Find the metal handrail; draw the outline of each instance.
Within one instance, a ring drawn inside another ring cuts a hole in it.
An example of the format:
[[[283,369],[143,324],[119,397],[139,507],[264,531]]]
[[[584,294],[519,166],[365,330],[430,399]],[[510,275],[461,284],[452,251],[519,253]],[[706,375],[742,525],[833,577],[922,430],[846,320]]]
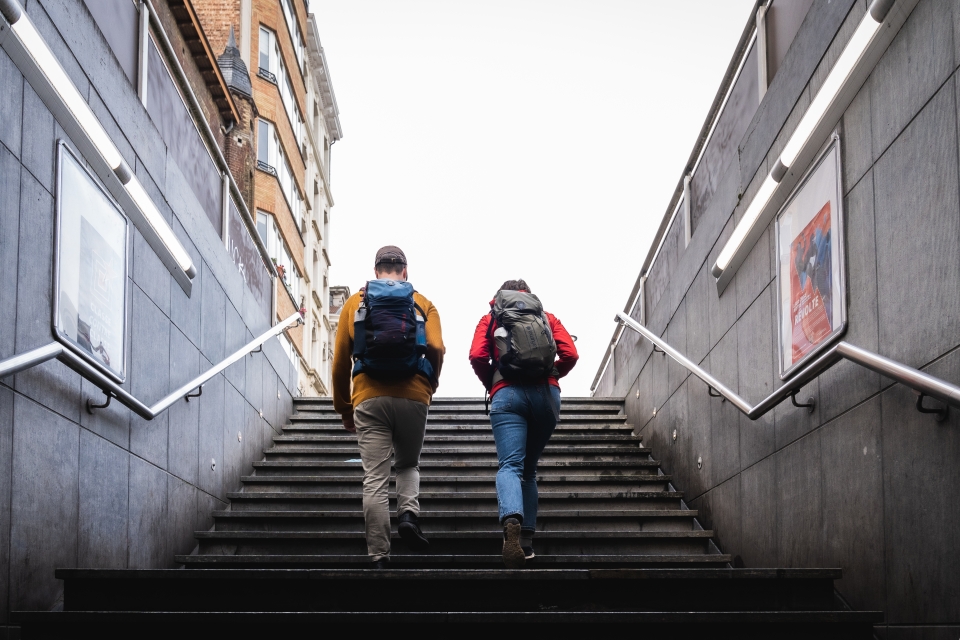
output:
[[[71,350],[56,341],[0,362],[0,379],[56,358],[101,389],[107,397],[105,405],[93,405],[87,400],[87,409],[100,408],[107,406],[113,398],[147,420],[152,420],[181,398],[196,397],[189,392],[199,388],[202,392],[202,386],[212,378],[294,324],[300,324],[304,321],[298,311],[254,339],[208,370],[191,380],[150,406],[146,405]]]
[[[764,415],[785,399],[794,397],[799,389],[841,360],[846,359],[910,387],[920,395],[917,405],[918,409],[925,412],[935,412],[945,418],[945,411],[924,409],[922,405],[923,396],[929,396],[955,407],[960,407],[960,387],[893,360],[843,341],[837,343],[804,368],[789,381],[758,404],[753,406],[714,377],[682,354],[651,331],[624,313],[618,313],[616,319],[619,323],[632,329],[645,338],[727,400],[750,419],[755,420]]]

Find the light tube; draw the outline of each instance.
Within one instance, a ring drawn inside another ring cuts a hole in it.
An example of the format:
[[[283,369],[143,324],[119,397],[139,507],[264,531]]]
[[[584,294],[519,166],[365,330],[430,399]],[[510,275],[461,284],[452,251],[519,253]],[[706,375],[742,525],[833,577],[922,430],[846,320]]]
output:
[[[874,0],[813,100],[787,142],[772,171],[767,177],[718,257],[711,272],[717,279],[728,266],[771,199],[779,183],[810,141],[812,135],[835,100],[879,31],[887,13],[895,0]]]
[[[103,127],[47,45],[27,15],[23,12],[11,28],[20,39],[24,47],[35,60],[39,68],[110,167],[115,170],[122,163],[122,156]]]
[[[769,173],[745,212],[740,222],[735,228],[731,237],[725,245],[719,256],[713,269],[713,277],[718,277],[729,264],[734,254],[744,240],[748,232],[752,228],[760,214],[770,200],[779,183]]]
[[[125,186],[132,199],[147,221],[157,233],[161,240],[183,270],[191,280],[196,273],[191,258],[174,234],[171,228],[136,177],[131,175],[130,179]]]
[[[172,229],[126,164],[113,141],[30,19],[15,0],[0,0],[0,11],[22,45],[88,139],[119,180],[140,212],[188,278],[192,279],[196,273],[191,257],[173,233]]]
[[[786,145],[780,157],[781,162],[787,167],[792,166],[818,124],[854,69],[882,24],[877,22],[868,11],[832,69]]]

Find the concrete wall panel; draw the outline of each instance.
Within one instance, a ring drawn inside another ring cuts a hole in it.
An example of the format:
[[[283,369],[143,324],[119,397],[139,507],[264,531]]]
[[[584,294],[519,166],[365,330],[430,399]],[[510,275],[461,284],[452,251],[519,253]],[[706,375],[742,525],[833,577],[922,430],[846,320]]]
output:
[[[666,330],[663,338],[682,353],[687,353],[686,328],[686,303],[681,303]],[[680,365],[672,358],[667,357],[668,394],[674,394],[689,374],[686,368]]]
[[[718,398],[711,398],[710,409],[711,447],[711,455],[712,487],[734,476],[741,469],[740,456],[740,414],[734,405]],[[733,391],[739,392],[737,356],[738,344],[736,332],[732,330],[721,340],[709,355],[707,369]]]
[[[854,609],[868,609],[876,603],[885,601],[884,536],[883,528],[873,524],[884,510],[880,398],[873,398],[824,426],[821,432],[822,485],[823,497],[823,564],[844,568],[843,579],[835,584]]]
[[[0,144],[4,145],[13,155],[19,158],[21,146],[22,126],[22,113],[21,109],[23,102],[24,80],[22,75],[5,51],[0,51],[0,83],[5,89],[0,96],[0,111],[5,117],[0,120]]]
[[[202,396],[196,399],[178,401],[169,409],[167,463],[165,468],[172,474],[194,485],[198,484],[199,427],[200,407],[204,400]],[[173,325],[170,330],[170,387],[177,388],[200,374],[200,355],[198,349]]]
[[[874,148],[881,156],[954,71],[953,18],[954,3],[949,0],[925,0],[918,4],[896,38],[879,62],[872,75],[872,129],[874,136]]]
[[[772,318],[772,288],[768,287],[740,319],[736,325],[738,340],[737,348],[739,387],[739,394],[755,405],[768,396],[775,389],[774,352],[774,340],[771,334]],[[741,465],[748,466],[760,459],[773,453],[775,445],[774,415],[769,413],[755,420],[750,420],[745,416],[740,416],[740,433]]]
[[[0,473],[0,620],[7,620],[8,606],[10,560],[11,504],[11,492],[12,478],[9,473]],[[0,469],[11,469],[13,464],[14,395],[12,391],[4,386],[0,386]]]
[[[225,382],[223,376],[216,376],[205,385],[199,409],[198,488],[224,501],[223,478],[224,462],[223,458],[224,392]],[[205,369],[211,366],[207,361],[201,358],[201,367]]]
[[[921,366],[955,345],[960,329],[960,221],[960,189],[957,160],[957,124],[954,88],[952,80],[938,93],[877,162],[875,173],[876,221],[880,348],[885,355],[912,366]],[[919,317],[930,321],[918,322]]]
[[[130,473],[129,528],[129,551],[128,564],[129,568],[144,568],[165,567],[172,564],[172,558],[168,550],[167,537],[156,533],[166,531],[168,526],[167,493],[167,482],[168,474],[162,469],[136,456],[130,456]]]
[[[778,500],[776,464],[776,458],[772,456],[764,459],[750,467],[744,469],[740,475],[741,491],[741,556],[747,567],[778,567],[779,557],[778,546],[779,542],[778,529]]]
[[[79,501],[79,534],[77,550],[78,567],[125,568],[127,563],[128,529],[129,471],[129,456],[127,452],[101,437],[81,428],[80,435]]]
[[[895,385],[880,395],[883,452],[884,494],[883,527],[884,531],[887,596],[886,610],[888,623],[903,623],[920,620],[949,624],[960,619],[960,556],[939,551],[955,548],[960,519],[955,499],[960,489],[960,412],[953,410],[947,422],[937,423],[931,415],[918,413],[914,408],[916,396],[901,385]],[[960,380],[960,352],[954,351],[924,370],[932,375],[955,381]]]
[[[79,475],[79,426],[63,417],[18,394],[14,401],[14,427],[13,447],[10,552],[10,582],[9,601],[11,610],[47,610],[53,607],[62,596],[62,586],[52,578],[55,568],[77,566]]]
[[[821,481],[820,432],[816,431],[777,451],[775,455],[777,472],[776,478],[778,511],[778,567],[801,567],[822,566],[822,546]]]
[[[21,171],[18,159],[4,146],[0,146],[0,213],[0,246],[4,247],[0,255],[0,326],[16,328],[19,239],[19,217],[6,212],[15,212],[20,210]],[[0,358],[6,358],[15,354],[16,331],[7,330],[0,333]]]

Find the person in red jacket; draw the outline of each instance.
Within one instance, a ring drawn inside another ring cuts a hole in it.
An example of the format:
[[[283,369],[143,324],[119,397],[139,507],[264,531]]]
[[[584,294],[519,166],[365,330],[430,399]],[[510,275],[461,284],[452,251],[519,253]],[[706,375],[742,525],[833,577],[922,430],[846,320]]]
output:
[[[518,568],[535,556],[533,548],[538,502],[536,475],[538,461],[558,422],[561,402],[558,379],[569,373],[579,359],[572,337],[554,315],[544,312],[556,345],[557,358],[552,373],[539,380],[511,382],[497,375],[499,356],[493,335],[497,327],[492,313],[481,318],[476,328],[469,356],[472,368],[491,396],[490,419],[497,450],[499,468],[496,478],[500,522],[504,529],[503,559],[508,568]],[[523,279],[506,281],[500,291],[532,292]]]

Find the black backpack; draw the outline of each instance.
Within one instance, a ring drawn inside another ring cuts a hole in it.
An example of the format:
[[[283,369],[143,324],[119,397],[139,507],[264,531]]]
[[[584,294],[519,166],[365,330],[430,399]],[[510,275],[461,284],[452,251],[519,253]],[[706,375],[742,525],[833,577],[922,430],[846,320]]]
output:
[[[557,348],[552,332],[541,303],[536,295],[527,292],[500,290],[495,297],[487,338],[492,337],[496,347],[495,370],[491,387],[502,379],[512,382],[535,382],[557,374],[555,363]]]
[[[354,318],[354,360],[353,377],[361,372],[377,379],[391,380],[408,378],[419,373],[434,383],[434,374],[431,363],[426,358],[425,313],[413,300],[414,287],[408,282],[382,279],[368,282],[362,293],[363,298]]]

